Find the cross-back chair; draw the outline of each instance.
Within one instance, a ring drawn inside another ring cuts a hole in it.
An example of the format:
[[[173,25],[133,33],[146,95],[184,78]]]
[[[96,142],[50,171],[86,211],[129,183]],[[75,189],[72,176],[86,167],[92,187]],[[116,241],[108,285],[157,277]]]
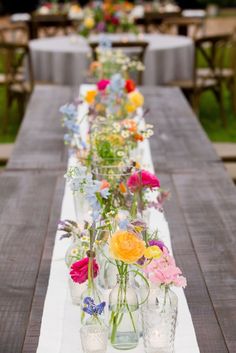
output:
[[[191,17],[187,17],[177,16],[179,17],[174,17],[166,18],[163,22],[159,27],[159,31],[163,33],[172,33],[179,34],[187,36],[190,36],[195,39],[203,29],[204,28],[205,20],[204,18]]]
[[[27,44],[29,39],[29,35],[27,27],[23,25],[9,25],[7,26],[1,26],[0,29],[0,42],[9,43],[14,43]]]
[[[145,55],[147,47],[148,47],[149,43],[145,41],[115,41],[111,43],[111,47],[115,49],[121,49],[129,55],[130,54],[136,58],[136,59],[144,64]],[[92,56],[93,60],[97,60],[97,47],[98,49],[100,43],[98,42],[90,42],[89,44],[92,50]],[[143,81],[143,72],[139,71],[137,75],[137,84],[142,85]]]
[[[51,37],[57,35],[59,31],[64,35],[68,35],[69,31],[69,27],[72,26],[72,21],[70,20],[66,14],[51,14],[47,15],[37,14],[32,14],[31,19],[31,24],[34,38],[37,38],[41,36],[46,37]]]
[[[190,101],[194,110],[198,116],[199,111],[200,97],[206,91],[212,91],[219,105],[221,121],[224,127],[227,125],[227,121],[224,108],[223,99],[222,74],[224,66],[226,51],[230,38],[230,35],[216,35],[214,36],[207,36],[195,40],[195,58],[192,79],[188,80],[178,80],[168,83],[171,85],[180,87]],[[198,67],[200,59],[205,58],[206,67],[202,69]],[[207,70],[207,74],[203,74],[203,70]]]
[[[29,47],[25,44],[13,43],[0,43],[0,55],[3,63],[2,72],[0,75],[0,86],[5,88],[6,99],[5,100],[5,113],[3,119],[3,123],[2,127],[4,132],[6,130],[9,119],[10,109],[14,100],[16,100],[18,104],[18,110],[20,118],[24,117],[23,116],[26,102],[33,89],[34,82],[33,77],[33,71],[32,64]],[[23,62],[27,64],[28,68],[28,72],[29,80],[26,81],[25,74],[26,73],[22,72]]]

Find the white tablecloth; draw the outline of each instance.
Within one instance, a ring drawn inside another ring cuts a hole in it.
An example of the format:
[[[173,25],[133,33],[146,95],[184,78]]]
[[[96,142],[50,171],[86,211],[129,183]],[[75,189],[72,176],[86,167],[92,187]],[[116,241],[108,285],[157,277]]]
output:
[[[48,288],[44,308],[40,335],[37,353],[82,353],[79,331],[80,325],[80,311],[78,306],[72,305],[68,284],[68,271],[64,260],[65,252],[71,241],[67,239],[59,240],[59,234],[56,234],[55,244],[53,254]],[[199,350],[191,317],[185,296],[183,290],[178,288],[174,290],[177,293],[179,301],[177,326],[175,344],[175,353],[199,353]],[[150,219],[150,226],[154,228],[158,227],[160,237],[167,245],[171,250],[171,243],[168,225],[165,219],[164,214],[153,210]],[[68,187],[66,187],[62,206],[61,219],[75,219],[72,194]],[[153,172],[153,167],[150,150],[149,143],[150,142],[146,141],[141,144],[137,156],[144,161],[143,167]],[[138,347],[128,352],[132,353],[144,353],[144,349],[142,340],[141,338]],[[109,346],[107,353],[117,353],[117,350]],[[85,113],[86,105],[79,110],[82,117]],[[84,84],[81,89],[83,94],[89,88]]]
[[[36,80],[51,82],[57,84],[78,85],[83,83],[88,67],[90,50],[86,40],[80,36],[67,37],[44,38],[31,41],[30,46],[32,54],[33,64]],[[188,37],[154,34],[145,34],[141,39],[149,41],[149,46],[146,53],[145,62],[146,69],[144,75],[144,85],[156,85],[165,84],[172,80],[183,79],[189,79],[192,77],[194,57],[194,49],[192,40]],[[106,35],[113,40],[123,37],[128,38],[129,37],[134,38],[134,35],[114,35]],[[93,35],[90,40],[99,41],[99,35]]]

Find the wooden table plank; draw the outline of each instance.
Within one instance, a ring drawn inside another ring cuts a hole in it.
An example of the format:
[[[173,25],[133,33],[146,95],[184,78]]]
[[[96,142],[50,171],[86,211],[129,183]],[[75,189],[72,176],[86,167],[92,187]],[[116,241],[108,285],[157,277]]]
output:
[[[8,170],[29,169],[66,169],[67,155],[63,140],[64,130],[61,126],[61,115],[59,111],[60,106],[70,101],[74,98],[72,88],[66,87],[46,86],[36,86],[35,90],[31,97],[24,120],[20,129],[13,153],[7,167]]]
[[[145,106],[149,108],[149,112],[146,117],[147,122],[154,125],[154,135],[150,140],[151,148],[153,152],[153,160],[156,165],[159,172],[182,172],[188,170],[202,168],[207,168],[208,162],[219,162],[220,160],[199,123],[179,89],[174,88],[154,87],[143,87],[142,91],[145,97]]]
[[[236,190],[234,184],[230,181],[226,172],[221,164],[209,164],[208,170],[200,170],[196,173],[173,174],[172,179],[184,218],[205,283],[220,327],[229,352],[236,352],[236,339],[235,335],[236,319],[236,245],[235,237],[236,225]],[[208,325],[204,325],[201,332],[208,329]],[[179,261],[183,262],[184,258],[179,255]],[[173,218],[169,216],[168,220],[171,224]],[[193,278],[193,273],[191,273],[190,280]]]
[[[165,207],[166,217],[169,225],[174,254],[178,266],[182,269],[184,274],[187,278],[188,285],[185,292],[192,317],[200,350],[203,353],[210,353],[215,352],[220,353],[224,353],[228,352],[222,331],[218,323],[218,318],[208,292],[208,288],[205,282],[205,278],[200,264],[196,250],[192,241],[191,235],[185,221],[185,214],[181,208],[180,197],[172,176],[168,174],[159,174],[160,179],[162,184],[171,191],[171,200],[166,202]],[[207,249],[210,251],[213,249]]]
[[[49,219],[51,212],[52,202],[54,195],[57,176],[55,174],[23,172],[14,173],[6,172],[0,176],[0,188],[1,192],[0,203],[0,227],[1,231],[0,242],[0,259],[1,263],[0,270],[0,315],[1,319],[0,352],[9,353],[16,353],[21,352],[28,323],[39,267],[44,246],[45,237],[47,233]]]

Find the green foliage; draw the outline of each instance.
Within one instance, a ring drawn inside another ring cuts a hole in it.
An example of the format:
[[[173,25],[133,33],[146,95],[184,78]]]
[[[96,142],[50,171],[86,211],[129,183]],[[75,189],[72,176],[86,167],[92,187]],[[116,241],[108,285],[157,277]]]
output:
[[[197,0],[197,4],[198,3],[203,6],[205,7],[206,6],[210,4],[214,4],[220,6],[220,7],[224,7],[235,6],[236,4],[235,5],[235,0]]]

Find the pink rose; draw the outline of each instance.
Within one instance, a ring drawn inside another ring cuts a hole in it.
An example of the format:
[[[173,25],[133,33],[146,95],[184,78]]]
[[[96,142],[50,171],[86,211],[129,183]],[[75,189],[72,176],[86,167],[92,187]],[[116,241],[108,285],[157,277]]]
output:
[[[148,171],[144,170],[142,170],[140,171],[134,172],[129,178],[127,182],[127,185],[131,192],[135,192],[140,190],[142,188],[149,188],[151,189],[160,187],[160,182],[158,178],[153,174]]]
[[[104,79],[100,80],[97,84],[97,87],[99,91],[104,91],[109,84],[110,84],[110,80]]]
[[[86,257],[72,264],[70,274],[71,277],[74,282],[81,284],[88,280],[88,267],[89,259],[90,258]],[[99,268],[97,263],[95,259],[93,259],[93,277],[96,278],[98,273]]]

